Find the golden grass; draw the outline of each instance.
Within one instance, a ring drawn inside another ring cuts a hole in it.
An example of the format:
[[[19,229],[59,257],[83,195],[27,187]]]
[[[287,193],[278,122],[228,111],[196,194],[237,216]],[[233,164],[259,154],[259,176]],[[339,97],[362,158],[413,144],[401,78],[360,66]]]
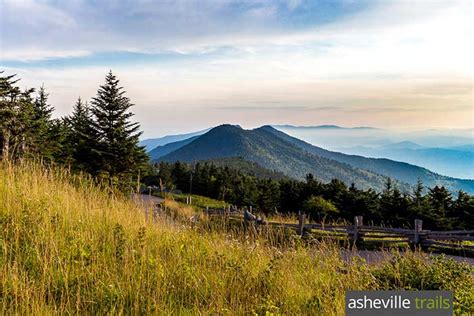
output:
[[[99,189],[84,177],[73,176],[64,170],[44,168],[34,164],[15,166],[3,164],[0,168],[0,314],[7,314],[131,314],[250,314],[255,313],[335,315],[343,315],[345,290],[377,287],[369,266],[358,259],[349,263],[342,261],[338,247],[322,242],[315,247],[298,246],[286,249],[272,247],[263,239],[244,238],[239,240],[215,230],[194,229],[173,221],[148,217],[136,203],[106,189]],[[176,202],[167,201],[167,207],[186,217],[194,211],[181,208]]]

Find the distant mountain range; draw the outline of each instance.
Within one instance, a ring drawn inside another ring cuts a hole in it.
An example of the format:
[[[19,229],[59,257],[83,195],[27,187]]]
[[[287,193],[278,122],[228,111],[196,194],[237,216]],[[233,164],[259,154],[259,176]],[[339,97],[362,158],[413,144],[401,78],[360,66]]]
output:
[[[293,143],[313,154],[330,159],[349,164],[354,167],[368,170],[413,185],[420,179],[426,185],[430,187],[437,185],[443,185],[453,191],[460,189],[467,191],[474,191],[474,180],[467,180],[457,179],[440,175],[429,170],[418,166],[402,162],[381,158],[368,158],[361,156],[344,154],[339,152],[330,151],[317,147],[281,132],[270,127],[268,129],[280,137]]]
[[[343,148],[337,150],[346,153],[378,158],[382,157],[422,166],[439,173],[460,178],[474,179],[474,152],[470,146],[463,146],[448,148],[432,148],[421,146],[411,142],[402,142],[378,147],[367,147],[359,146]]]
[[[210,130],[208,129],[204,129],[206,130],[197,131],[197,132],[175,135],[168,135],[163,137],[146,139],[140,142],[140,145],[145,147],[146,151],[148,152],[156,148],[156,147],[165,145],[170,143],[188,139],[194,136],[198,136],[203,134]]]
[[[335,126],[328,128],[317,126],[305,126],[277,125],[273,127],[281,131],[319,147],[347,154],[358,155],[374,158],[386,158],[418,165],[440,174],[457,178],[474,179],[474,161],[472,153],[474,148],[474,133],[473,129],[406,131],[399,131],[370,128],[348,128]]]
[[[392,130],[370,127],[342,127],[335,125],[303,126],[283,125],[271,125],[276,129],[320,147],[332,150],[343,147],[363,146],[372,147],[382,146],[397,143],[402,143],[406,141],[415,143],[424,147],[437,148],[462,147],[466,145],[470,146],[474,146],[474,129],[426,130],[412,131],[396,130]]]
[[[474,181],[457,179],[439,175],[424,168],[406,163],[383,159],[376,159],[353,155],[348,155],[323,149],[286,134],[270,126],[265,126],[251,130],[247,130],[231,125],[223,125],[214,128],[204,134],[190,137],[186,139],[160,146],[149,152],[153,160],[193,162],[197,161],[239,157],[257,164],[269,170],[289,177],[301,179],[311,172],[319,179],[326,182],[334,178],[340,179],[349,185],[354,182],[360,188],[373,188],[377,190],[382,190],[387,177],[396,180],[401,188],[406,190],[419,179],[423,181],[426,186],[443,185],[453,191],[460,189],[474,193]]]
[[[197,136],[193,136],[186,139],[181,140],[173,142],[167,143],[161,146],[158,146],[148,152],[149,156],[150,156],[151,160],[156,160],[182,147],[190,143],[199,137],[199,135]],[[193,134],[188,134],[191,135]]]
[[[336,125],[326,125],[306,126],[284,125],[273,125],[271,126],[277,129],[293,129],[314,130],[379,130],[378,128],[362,126],[354,127],[343,127]]]

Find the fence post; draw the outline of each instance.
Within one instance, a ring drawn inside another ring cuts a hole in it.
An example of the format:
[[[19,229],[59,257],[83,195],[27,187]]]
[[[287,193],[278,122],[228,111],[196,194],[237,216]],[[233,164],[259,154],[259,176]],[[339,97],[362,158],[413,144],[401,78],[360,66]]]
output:
[[[305,218],[305,214],[300,211],[298,213],[299,224],[298,225],[298,234],[302,237],[304,232]]]
[[[363,216],[355,216],[354,219],[354,234],[353,238],[355,243],[358,243],[360,240],[360,227],[363,226]]]
[[[414,241],[415,245],[421,244],[420,243],[421,241],[420,234],[422,230],[422,220],[418,219],[415,219],[414,226],[415,229],[414,234]]]

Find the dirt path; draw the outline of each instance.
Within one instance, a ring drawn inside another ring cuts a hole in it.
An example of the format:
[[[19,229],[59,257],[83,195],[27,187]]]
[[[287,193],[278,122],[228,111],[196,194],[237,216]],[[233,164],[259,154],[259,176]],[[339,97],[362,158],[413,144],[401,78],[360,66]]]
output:
[[[132,197],[135,202],[141,207],[142,207],[147,211],[154,210],[156,209],[158,204],[159,204],[165,201],[163,200],[165,199],[154,196],[145,194],[133,194]]]

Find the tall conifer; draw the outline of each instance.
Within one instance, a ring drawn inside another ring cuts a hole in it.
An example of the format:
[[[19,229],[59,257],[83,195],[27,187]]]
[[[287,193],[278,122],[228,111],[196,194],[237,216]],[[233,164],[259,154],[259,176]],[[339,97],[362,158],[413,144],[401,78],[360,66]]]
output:
[[[32,152],[44,158],[52,159],[61,152],[60,140],[62,138],[60,126],[60,122],[52,119],[52,114],[55,108],[49,104],[48,101],[49,94],[45,90],[44,86],[41,86],[33,103],[33,113],[32,124],[29,129],[31,133],[30,137],[32,148]]]
[[[94,151],[96,138],[92,124],[93,124],[89,107],[87,103],[83,102],[81,98],[79,97],[73,108],[73,114],[66,119],[69,128],[68,143],[67,149],[70,153],[73,163],[74,170],[75,169],[86,171],[92,174],[98,167],[98,161],[96,152]]]
[[[98,89],[97,96],[92,99],[91,104],[91,112],[93,116],[93,129],[97,139],[97,143],[96,150],[99,155],[99,171],[104,174],[112,178],[119,178],[123,179],[132,176],[138,175],[140,169],[141,171],[148,159],[143,147],[139,147],[139,137],[141,133],[139,130],[139,124],[130,120],[133,115],[129,110],[133,105],[125,94],[123,87],[119,86],[119,81],[114,74],[110,71],[105,79],[107,82]]]

